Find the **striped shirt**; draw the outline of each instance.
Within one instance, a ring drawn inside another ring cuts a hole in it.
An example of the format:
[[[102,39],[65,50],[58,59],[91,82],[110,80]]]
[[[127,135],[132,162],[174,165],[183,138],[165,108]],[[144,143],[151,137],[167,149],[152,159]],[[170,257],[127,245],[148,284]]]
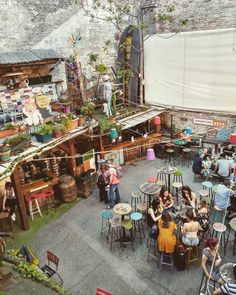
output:
[[[225,284],[220,287],[220,288],[223,293],[223,294],[232,295],[236,294],[236,284],[229,283],[225,283]]]

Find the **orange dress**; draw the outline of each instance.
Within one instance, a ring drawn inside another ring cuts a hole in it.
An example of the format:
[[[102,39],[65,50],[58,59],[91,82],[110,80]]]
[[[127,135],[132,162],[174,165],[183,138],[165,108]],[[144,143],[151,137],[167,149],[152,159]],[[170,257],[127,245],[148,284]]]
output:
[[[177,236],[173,235],[173,230],[176,229],[176,225],[175,223],[171,221],[169,224],[169,228],[163,228],[162,225],[163,221],[161,219],[158,224],[159,230],[158,240],[159,251],[167,253],[172,253],[174,250],[176,243],[176,237]]]

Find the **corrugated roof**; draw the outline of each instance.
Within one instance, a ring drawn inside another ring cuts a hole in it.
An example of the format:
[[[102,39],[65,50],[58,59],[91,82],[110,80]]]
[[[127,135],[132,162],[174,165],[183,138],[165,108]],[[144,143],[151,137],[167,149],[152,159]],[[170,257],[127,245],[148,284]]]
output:
[[[153,118],[163,112],[164,108],[163,110],[160,110],[152,109],[142,113],[139,113],[130,117],[119,120],[118,122],[123,125],[123,129],[127,129],[142,123]]]
[[[12,64],[16,64],[27,63],[45,60],[54,59],[60,59],[61,57],[56,51],[52,49],[48,49],[44,50],[43,49],[40,49],[36,50],[27,50],[14,52],[10,52],[0,53],[0,65]]]

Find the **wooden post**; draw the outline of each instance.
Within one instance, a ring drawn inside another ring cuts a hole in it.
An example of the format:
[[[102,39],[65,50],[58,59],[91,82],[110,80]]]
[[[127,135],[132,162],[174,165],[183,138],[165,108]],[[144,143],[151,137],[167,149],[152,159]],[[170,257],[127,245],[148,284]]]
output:
[[[77,47],[77,43],[79,39],[77,38],[79,37],[72,34],[71,38],[70,39],[73,49],[75,59],[76,65],[77,63],[77,68],[79,80],[80,86],[80,92],[83,105],[84,104],[86,100],[85,90],[84,85],[83,76],[80,61],[79,52]]]
[[[75,149],[73,140],[69,140],[68,142],[70,151],[70,154],[71,158],[69,158],[69,167],[71,175],[74,177],[76,173],[76,164],[75,153]]]
[[[102,136],[103,135],[99,134],[99,138],[100,150],[101,151],[100,156],[101,159],[104,159],[104,148],[103,143]]]
[[[11,181],[13,185],[15,191],[17,202],[17,204],[19,211],[21,226],[23,230],[28,230],[30,226],[29,223],[29,219],[27,213],[25,201],[23,193],[21,189],[21,185],[18,171],[17,166],[16,166],[11,176]]]

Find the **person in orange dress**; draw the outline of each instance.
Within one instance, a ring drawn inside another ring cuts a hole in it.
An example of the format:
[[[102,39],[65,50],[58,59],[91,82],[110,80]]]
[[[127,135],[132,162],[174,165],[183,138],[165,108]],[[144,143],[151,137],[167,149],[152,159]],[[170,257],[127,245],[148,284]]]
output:
[[[159,251],[162,252],[169,253],[173,253],[176,243],[176,224],[172,221],[170,213],[166,210],[164,210],[162,214],[162,217],[158,224],[159,228],[159,235],[157,240],[158,242]]]

